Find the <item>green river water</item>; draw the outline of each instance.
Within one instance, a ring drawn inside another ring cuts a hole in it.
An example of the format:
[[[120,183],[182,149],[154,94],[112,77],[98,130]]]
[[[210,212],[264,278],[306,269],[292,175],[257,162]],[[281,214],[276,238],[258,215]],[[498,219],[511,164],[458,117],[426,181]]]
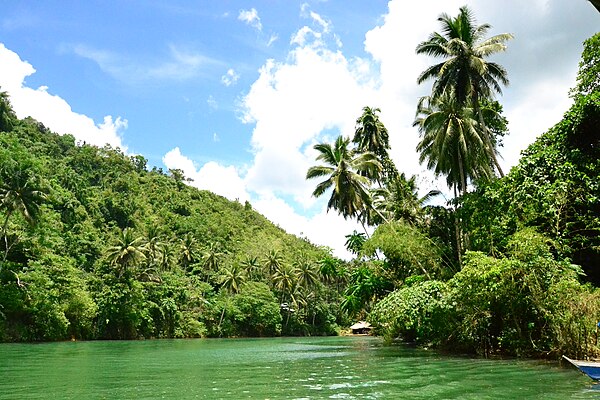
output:
[[[118,341],[76,342],[33,344],[0,344],[0,399],[297,399],[583,399],[600,398],[600,388],[573,368],[563,368],[556,363],[516,360],[490,360],[447,356],[403,346],[384,346],[380,339],[369,337],[335,337],[331,338],[302,338],[194,340]]]

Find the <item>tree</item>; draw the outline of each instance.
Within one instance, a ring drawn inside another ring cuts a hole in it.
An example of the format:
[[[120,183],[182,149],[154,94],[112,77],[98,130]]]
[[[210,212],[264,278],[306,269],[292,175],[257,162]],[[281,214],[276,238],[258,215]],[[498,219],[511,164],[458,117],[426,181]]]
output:
[[[315,267],[313,264],[307,257],[303,256],[295,263],[295,267],[298,283],[302,288],[309,290],[316,286],[319,282],[319,278]]]
[[[346,249],[356,255],[357,255],[361,252],[363,245],[367,238],[365,233],[360,233],[355,230],[352,233],[345,236],[346,240],[345,245]]]
[[[208,272],[213,271],[217,271],[219,266],[220,259],[223,255],[223,253],[219,251],[219,246],[212,241],[203,253],[202,258],[203,266]]]
[[[7,92],[0,91],[0,132],[5,132],[10,131],[13,127],[14,123],[16,122],[17,118],[12,108]]]
[[[480,102],[485,99],[491,99],[495,93],[502,93],[502,85],[508,85],[507,71],[497,63],[486,61],[488,57],[506,49],[505,43],[513,37],[509,33],[503,33],[486,39],[485,35],[492,26],[488,24],[477,25],[474,17],[468,6],[462,6],[458,16],[453,18],[446,14],[442,14],[438,19],[442,26],[442,34],[435,32],[428,39],[417,46],[417,53],[445,59],[443,61],[428,68],[420,74],[417,80],[419,84],[429,80],[433,80],[432,93],[431,97],[438,98],[451,93],[457,103],[457,107],[469,107],[473,110],[475,117],[481,124],[480,128],[483,132],[484,148],[502,177],[503,173],[498,163],[494,146],[480,110]]]
[[[264,261],[265,267],[269,274],[273,274],[278,268],[280,268],[284,261],[283,257],[279,250],[272,249],[268,253]]]
[[[188,231],[180,241],[179,245],[180,251],[179,258],[181,262],[184,269],[187,269],[192,262],[196,259],[197,247],[197,242],[194,236]]]
[[[21,166],[10,163],[6,166],[4,166],[0,172],[0,208],[5,214],[2,228],[5,250],[3,261],[6,261],[10,248],[8,241],[8,223],[11,217],[15,213],[19,213],[29,224],[33,225],[37,221],[40,211],[41,205],[46,198],[46,193],[42,190],[37,178],[32,173],[31,166],[23,165]]]
[[[327,165],[314,166],[309,169],[306,176],[307,179],[326,177],[326,179],[318,184],[312,195],[318,198],[328,190],[333,189],[326,210],[333,208],[346,219],[350,217],[358,217],[361,211],[371,207],[371,197],[368,189],[371,183],[371,179],[377,178],[381,169],[381,164],[372,152],[356,153],[348,147],[350,140],[339,135],[333,146],[325,143],[315,145],[314,149],[320,152],[316,159],[323,162]]]
[[[294,302],[293,295],[294,290],[298,282],[296,270],[294,267],[286,263],[285,263],[278,266],[273,273],[271,277],[273,284],[275,288],[280,294],[280,298],[282,303],[286,298],[291,297]]]
[[[385,187],[374,190],[374,205],[382,215],[385,215],[387,220],[403,220],[413,225],[418,225],[424,223],[424,205],[431,199],[441,193],[439,190],[431,190],[423,196],[419,196],[416,181],[416,175],[414,175],[408,180],[403,172],[402,174],[389,181]]]
[[[244,259],[241,264],[244,269],[246,274],[251,281],[259,281],[262,277],[262,270],[261,266],[257,257],[255,256],[246,255]]]
[[[122,277],[126,274],[141,261],[147,259],[143,252],[144,246],[144,238],[140,236],[136,237],[133,230],[130,228],[126,228],[121,231],[117,240],[116,244],[108,248],[106,256],[110,263],[118,267],[118,277]]]
[[[384,124],[380,121],[378,114],[381,110],[378,108],[371,108],[367,106],[363,108],[363,113],[356,121],[356,127],[354,136],[352,141],[357,145],[357,152],[370,152],[376,155],[379,159],[381,163],[385,179],[389,179],[397,174],[395,166],[389,157],[388,150],[390,149],[389,140],[389,134],[387,129]]]
[[[487,140],[480,127],[473,108],[462,105],[451,92],[444,92],[440,97],[425,97],[420,100],[417,111],[417,116],[413,124],[418,128],[421,139],[417,146],[417,150],[420,154],[419,161],[422,163],[427,161],[427,167],[437,175],[445,175],[448,186],[455,189],[455,197],[458,192],[465,195],[469,180],[484,177],[488,178],[492,176],[493,172],[485,149]]]
[[[241,287],[246,281],[247,276],[244,270],[240,265],[236,264],[232,264],[227,267],[223,268],[220,275],[220,282],[223,288],[225,288],[228,292],[233,293],[238,293]]]

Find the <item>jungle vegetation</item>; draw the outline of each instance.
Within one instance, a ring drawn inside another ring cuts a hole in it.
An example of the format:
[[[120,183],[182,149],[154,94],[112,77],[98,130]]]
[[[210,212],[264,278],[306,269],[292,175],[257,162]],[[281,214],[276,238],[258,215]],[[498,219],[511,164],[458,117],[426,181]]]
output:
[[[570,93],[573,103],[561,121],[528,147],[517,165],[505,175],[497,162],[503,137],[508,134],[508,122],[496,97],[509,82],[507,71],[488,57],[505,50],[511,34],[488,35],[490,24],[478,25],[472,12],[465,5],[456,16],[440,15],[440,30],[418,45],[415,52],[435,57],[438,61],[417,77],[419,83],[431,81],[431,93],[417,101],[414,125],[421,135],[417,150],[422,164],[446,182],[454,197],[434,207],[428,203],[439,191],[420,194],[416,176],[408,177],[396,170],[389,157],[389,135],[375,108],[365,107],[352,140],[340,136],[333,145],[317,144],[320,164],[308,170],[307,179],[326,178],[315,186],[314,196],[330,195],[328,207],[373,229],[373,234],[353,232],[347,236],[347,248],[355,254],[342,305],[349,314],[368,319],[389,342],[396,339],[460,352],[551,357],[567,354],[580,358],[599,354],[597,323],[600,319],[600,166],[600,33],[585,42],[576,85]]]
[[[498,163],[503,137],[510,132],[498,96],[509,82],[507,70],[489,58],[505,49],[512,36],[506,33],[489,37],[490,24],[478,25],[470,9],[462,6],[457,16],[440,15],[441,30],[417,45],[416,53],[433,56],[439,61],[416,78],[420,83],[431,82],[431,93],[415,100],[416,112],[413,123],[421,138],[416,150],[423,164],[446,182],[454,198],[441,202],[438,189],[423,193],[418,177],[399,172],[390,156],[390,136],[375,107],[364,107],[356,122],[355,136],[315,145],[318,157],[305,176],[316,184],[312,195],[328,197],[327,208],[361,223],[365,229],[347,234],[346,246],[355,257],[347,263],[332,256],[330,251],[288,234],[254,211],[250,203],[241,204],[189,186],[181,170],[150,169],[142,156],[129,156],[117,149],[75,143],[74,136],[54,134],[32,118],[16,119],[5,92],[0,97],[0,341],[300,335],[332,334],[355,319],[368,319],[389,342],[396,339],[463,352],[555,357],[563,354],[579,357],[599,355],[596,324],[600,318],[600,123],[600,33],[585,42],[576,85],[571,92],[573,103],[560,122],[530,145],[517,165],[505,173]]]
[[[54,134],[32,118],[18,120],[12,111],[8,97],[3,92],[0,104],[0,341],[42,341],[76,339],[111,339],[307,335],[335,334],[339,326],[349,324],[339,306],[339,290],[346,277],[342,263],[330,255],[330,250],[313,245],[306,239],[289,235],[252,209],[250,202],[243,204],[188,186],[182,171],[149,170],[143,156],[127,156],[118,149],[76,144],[73,136]]]

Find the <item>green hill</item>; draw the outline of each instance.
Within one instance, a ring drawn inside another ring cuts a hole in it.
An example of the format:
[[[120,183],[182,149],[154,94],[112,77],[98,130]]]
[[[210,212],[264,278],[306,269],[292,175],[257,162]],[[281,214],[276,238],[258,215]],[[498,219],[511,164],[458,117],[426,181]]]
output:
[[[288,334],[331,334],[342,317],[338,309],[339,295],[335,288],[335,269],[337,262],[328,251],[287,233],[253,210],[249,203],[243,204],[186,185],[181,171],[146,170],[146,159],[140,156],[127,156],[118,149],[76,144],[72,136],[53,133],[33,119],[17,120],[4,94],[0,103],[0,213],[3,223],[0,240],[0,340],[127,339],[145,337],[252,336]]]

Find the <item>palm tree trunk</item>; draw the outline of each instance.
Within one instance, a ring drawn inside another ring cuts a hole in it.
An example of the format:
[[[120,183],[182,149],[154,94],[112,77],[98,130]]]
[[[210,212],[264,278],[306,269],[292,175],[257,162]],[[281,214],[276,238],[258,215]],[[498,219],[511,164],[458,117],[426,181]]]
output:
[[[458,207],[457,198],[457,186],[455,182],[454,187],[454,197],[455,201],[454,210],[455,228],[456,242],[456,246],[459,264],[459,268],[463,267],[462,266],[462,255],[461,236],[457,211]]]
[[[3,264],[7,259],[9,250],[7,232],[8,225],[9,219],[12,213],[13,212],[9,209],[7,212],[3,226],[2,232],[4,237],[5,246],[5,250],[3,258]]]

